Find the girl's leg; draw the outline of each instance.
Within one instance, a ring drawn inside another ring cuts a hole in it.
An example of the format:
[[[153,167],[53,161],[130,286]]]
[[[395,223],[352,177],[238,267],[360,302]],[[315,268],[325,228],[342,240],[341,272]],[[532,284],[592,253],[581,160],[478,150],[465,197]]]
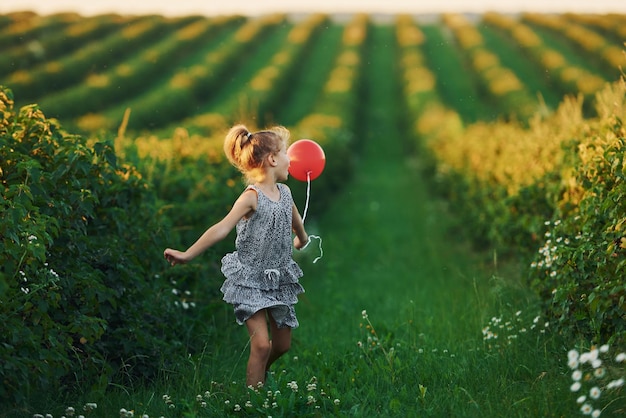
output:
[[[268,371],[270,367],[275,361],[289,350],[291,345],[291,328],[288,327],[284,328],[279,328],[277,325],[270,312],[268,314],[271,330],[270,352],[269,355],[265,370]]]
[[[266,315],[266,311],[262,310],[257,312],[245,322],[250,338],[250,354],[247,366],[246,379],[246,386],[251,386],[256,387],[260,383],[265,383],[265,372],[272,349],[272,345],[269,338]]]

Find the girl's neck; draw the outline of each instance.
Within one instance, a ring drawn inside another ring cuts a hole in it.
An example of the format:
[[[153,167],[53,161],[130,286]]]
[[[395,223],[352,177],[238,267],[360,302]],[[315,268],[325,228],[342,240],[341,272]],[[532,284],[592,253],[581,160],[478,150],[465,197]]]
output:
[[[258,188],[268,197],[273,200],[278,200],[280,197],[280,192],[276,182],[271,180],[266,179],[263,181],[257,181],[254,185]]]

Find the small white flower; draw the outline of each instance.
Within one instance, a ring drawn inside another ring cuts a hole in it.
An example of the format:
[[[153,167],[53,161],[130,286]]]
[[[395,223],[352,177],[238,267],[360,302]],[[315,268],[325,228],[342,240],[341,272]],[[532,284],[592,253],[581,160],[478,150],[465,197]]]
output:
[[[626,361],[626,353],[622,352],[617,355],[615,359],[616,362],[619,363]]]
[[[576,392],[580,390],[581,386],[581,383],[577,381],[578,382],[574,382],[571,386],[570,389],[572,392]]]
[[[620,378],[612,381],[608,383],[606,388],[608,389],[612,389],[616,388],[621,387],[623,386],[625,382],[624,378]]]
[[[586,396],[584,395],[581,396],[577,398],[577,403],[580,404],[584,403],[586,400]]]
[[[609,350],[609,345],[607,344],[605,344],[603,345],[599,348],[599,351],[602,353],[607,353]]]
[[[575,370],[572,374],[572,380],[576,381],[580,381],[582,377],[582,372],[579,370]]]
[[[298,390],[298,386],[296,381],[292,381],[287,384],[287,385],[293,392],[297,392]]]
[[[369,318],[368,317],[368,315],[366,310],[363,310],[361,314],[362,314],[362,318],[365,319]]]
[[[601,413],[601,410],[597,409],[595,409],[591,414],[591,415],[593,418],[597,418],[600,417]]]
[[[592,388],[591,387],[589,394],[592,399],[598,399],[601,395],[601,390],[596,386]]]
[[[585,404],[580,408],[581,412],[585,415],[590,415],[593,409],[592,409],[591,405],[587,404]]]
[[[570,350],[567,352],[567,356],[568,360],[579,360],[577,359],[581,356],[579,355],[577,350]],[[538,316],[537,318],[539,318]]]
[[[340,404],[340,400],[338,399],[336,399],[332,402],[336,405],[339,405]]]

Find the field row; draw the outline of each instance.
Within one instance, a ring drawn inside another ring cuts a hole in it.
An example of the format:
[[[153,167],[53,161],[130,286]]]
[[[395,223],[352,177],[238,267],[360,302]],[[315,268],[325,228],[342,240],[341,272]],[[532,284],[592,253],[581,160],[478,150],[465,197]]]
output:
[[[25,13],[1,16],[0,29],[0,82],[13,90],[18,103],[37,102],[47,115],[61,118],[64,124],[88,132],[117,129],[122,123],[127,108],[131,109],[127,129],[156,132],[160,136],[171,136],[175,128],[182,125],[192,129],[210,129],[214,123],[230,123],[244,117],[256,119],[260,125],[276,121],[286,125],[296,125],[310,113],[316,113],[321,92],[343,88],[338,79],[346,80],[349,75],[339,75],[331,68],[346,41],[341,32],[350,24],[324,15],[313,15],[296,20],[284,15],[272,15],[255,18],[233,16],[210,18],[195,16],[174,19],[157,16],[124,17],[107,15],[85,18],[70,14],[43,16]],[[416,25],[422,39],[414,48],[425,59],[414,71],[428,70],[437,76],[434,88],[447,106],[459,113],[465,121],[513,118],[524,120],[545,107],[554,109],[564,95],[581,93],[590,98],[607,82],[619,78],[619,65],[626,63],[620,42],[623,16],[553,15],[522,14],[518,18],[487,12],[475,21],[464,15],[445,14],[436,22],[420,22],[419,18],[398,15],[389,25],[399,26],[407,19]],[[406,66],[401,54],[397,54],[398,67]],[[381,24],[364,15],[368,25]],[[364,54],[352,60],[368,60]],[[400,50],[401,44],[389,46]]]

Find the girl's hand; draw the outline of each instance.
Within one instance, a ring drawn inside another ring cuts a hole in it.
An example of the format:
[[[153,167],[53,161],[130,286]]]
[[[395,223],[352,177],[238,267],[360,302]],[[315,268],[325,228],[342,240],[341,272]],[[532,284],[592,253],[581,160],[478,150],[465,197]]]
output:
[[[164,256],[167,261],[173,266],[177,264],[186,264],[189,260],[185,252],[178,251],[173,249],[167,248],[164,252]]]
[[[298,236],[295,236],[294,241],[294,247],[299,250],[303,249],[308,243],[308,236],[306,241],[302,242]]]

